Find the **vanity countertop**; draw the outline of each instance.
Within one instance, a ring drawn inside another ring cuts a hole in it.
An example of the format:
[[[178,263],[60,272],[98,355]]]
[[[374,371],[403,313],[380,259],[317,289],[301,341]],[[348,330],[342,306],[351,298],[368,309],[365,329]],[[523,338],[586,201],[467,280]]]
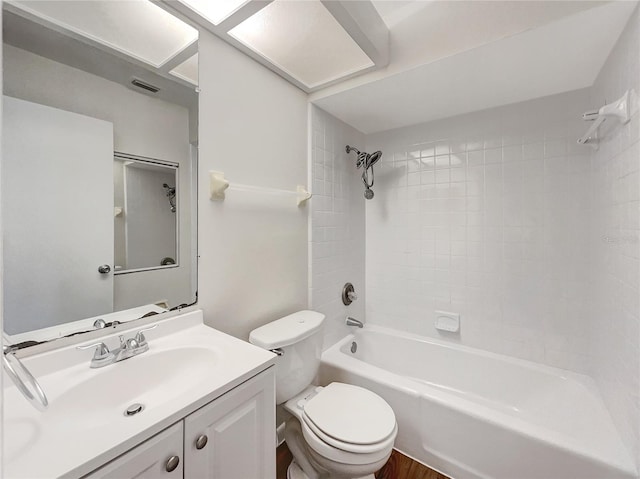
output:
[[[204,325],[202,311],[194,311],[158,322],[155,329],[145,333],[151,349],[147,353],[98,369],[90,369],[89,364],[94,352],[93,348],[81,351],[74,345],[25,358],[21,360],[37,378],[49,399],[49,408],[41,413],[25,400],[6,376],[4,384],[4,449],[3,454],[4,478],[80,477],[92,471],[274,364],[275,356],[269,352]],[[125,417],[124,410],[133,403],[144,404],[144,410],[134,416]],[[118,345],[118,332],[100,339],[112,349]],[[120,334],[130,337],[145,325]]]

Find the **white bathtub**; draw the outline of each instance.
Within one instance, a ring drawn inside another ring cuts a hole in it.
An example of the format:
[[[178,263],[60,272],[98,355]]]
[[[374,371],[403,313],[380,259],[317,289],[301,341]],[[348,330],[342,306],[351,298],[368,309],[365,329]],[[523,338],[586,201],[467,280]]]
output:
[[[634,466],[591,379],[585,376],[512,358],[374,326],[367,326],[323,352],[320,379],[322,384],[337,381],[363,386],[382,396],[393,408],[397,416],[399,431],[395,447],[402,452],[435,469],[456,479],[479,478],[512,479],[606,479],[638,477]],[[351,353],[350,347],[355,340],[358,352]]]

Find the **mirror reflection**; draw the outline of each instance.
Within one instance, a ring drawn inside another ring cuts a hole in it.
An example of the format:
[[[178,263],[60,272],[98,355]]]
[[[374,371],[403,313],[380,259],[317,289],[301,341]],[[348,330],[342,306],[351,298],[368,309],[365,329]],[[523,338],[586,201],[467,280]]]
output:
[[[197,30],[147,0],[116,2],[106,1],[13,1],[3,3],[3,115],[2,198],[4,237],[4,328],[14,342],[46,340],[93,329],[97,319],[122,322],[192,304],[196,299],[196,240],[197,84]]]
[[[115,274],[119,274],[144,269],[177,266],[177,190],[178,164],[161,163],[157,160],[138,158],[119,153],[114,156],[114,250]]]

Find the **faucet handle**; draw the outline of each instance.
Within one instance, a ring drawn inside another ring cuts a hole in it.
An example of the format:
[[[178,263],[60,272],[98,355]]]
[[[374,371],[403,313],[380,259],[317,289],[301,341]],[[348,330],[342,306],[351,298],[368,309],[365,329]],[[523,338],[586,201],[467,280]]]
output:
[[[125,339],[124,335],[119,335],[120,347],[119,345],[120,350],[124,351],[125,350],[132,350],[138,348],[139,345],[137,339],[137,335],[136,338],[131,338]]]
[[[104,319],[97,319],[93,324],[93,326],[97,329],[102,329],[106,327],[107,325]]]
[[[147,341],[145,337],[144,332],[146,332],[154,329],[159,325],[157,324],[153,325],[153,326],[139,330],[136,335],[135,339],[139,346],[143,346]]]
[[[354,287],[352,283],[346,283],[343,288],[342,293],[342,301],[345,306],[347,306],[357,299],[357,295]]]
[[[82,346],[77,346],[77,349],[82,350],[90,349],[95,347],[96,349],[94,355],[94,359],[97,360],[103,359],[109,356],[110,352],[108,348],[105,343],[101,342],[97,342],[88,345]]]

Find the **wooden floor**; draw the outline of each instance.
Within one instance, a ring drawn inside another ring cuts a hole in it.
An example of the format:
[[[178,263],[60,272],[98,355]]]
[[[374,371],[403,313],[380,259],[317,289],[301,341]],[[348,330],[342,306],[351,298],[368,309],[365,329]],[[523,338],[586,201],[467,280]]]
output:
[[[393,452],[389,460],[382,469],[375,474],[376,479],[449,479],[449,478],[417,462],[395,450]],[[285,442],[277,448],[277,479],[286,479],[287,476],[286,471],[292,459],[292,456],[286,444]]]
[[[449,478],[406,456],[394,449],[391,456],[383,468],[375,474],[376,479],[449,479]]]

